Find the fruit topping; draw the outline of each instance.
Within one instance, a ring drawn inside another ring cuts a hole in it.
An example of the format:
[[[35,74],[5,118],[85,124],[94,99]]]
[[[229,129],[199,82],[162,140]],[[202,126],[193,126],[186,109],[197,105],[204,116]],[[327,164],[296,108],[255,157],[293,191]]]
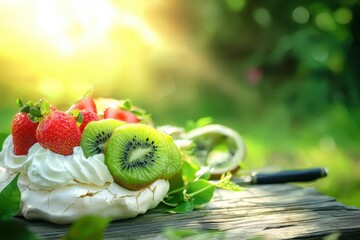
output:
[[[117,120],[113,119],[102,119],[104,120],[94,121],[89,123],[86,127],[82,135],[81,144],[80,144],[83,151],[84,156],[88,158],[89,157],[104,152],[104,148],[106,143],[111,136],[113,131],[117,128],[127,123]]]
[[[96,104],[99,115],[103,115],[104,118],[112,118],[116,119],[130,123],[142,123],[154,126],[151,116],[143,109],[139,107],[133,105],[129,99],[119,100],[114,99],[110,98],[96,98],[94,100]]]
[[[139,121],[139,120],[136,116],[136,115],[129,111],[122,109],[118,107],[108,107],[104,112],[104,118],[106,119],[111,118],[116,119],[129,123],[138,123]]]
[[[97,114],[97,110],[96,105],[94,101],[90,96],[92,92],[91,90],[90,90],[76,102],[71,106],[70,110],[76,109],[81,110],[87,110],[92,112],[96,114]]]
[[[105,162],[114,178],[114,181],[120,185],[131,190],[139,190],[149,185],[158,179],[162,178],[164,175],[169,176],[176,174],[176,169],[179,170],[177,166],[179,164],[174,164],[175,167],[170,167],[169,162],[172,155],[172,149],[169,148],[168,140],[166,140],[163,133],[148,125],[142,124],[125,124],[115,130],[105,146]],[[183,160],[177,159],[175,161],[181,161]],[[177,156],[177,153],[173,154]]]
[[[36,135],[36,131],[38,124],[39,123],[33,122],[31,121],[28,115],[24,112],[19,112],[21,113],[16,114],[13,120],[12,125],[12,135],[14,147],[14,154],[17,155],[26,155],[28,154],[28,150],[37,142]]]
[[[80,127],[80,131],[82,134],[85,128],[88,124],[89,123],[93,121],[98,121],[100,119],[98,115],[92,111],[91,111],[84,109],[82,111],[81,109],[76,119],[78,123],[80,123],[79,129]]]
[[[61,111],[56,110],[48,113],[40,120],[36,133],[36,137],[41,146],[54,152],[65,156],[73,154],[73,148],[80,145],[81,137],[81,133],[76,121],[73,117],[66,113]]]

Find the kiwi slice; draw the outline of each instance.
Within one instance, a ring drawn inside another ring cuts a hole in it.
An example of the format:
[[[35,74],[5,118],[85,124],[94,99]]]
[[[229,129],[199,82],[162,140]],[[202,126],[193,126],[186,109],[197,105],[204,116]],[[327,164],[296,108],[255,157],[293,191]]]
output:
[[[80,145],[83,151],[83,153],[86,158],[90,156],[104,152],[104,147],[106,143],[111,136],[114,130],[119,127],[127,123],[114,119],[103,119],[105,120],[93,121],[88,123],[83,132],[81,141]]]
[[[175,143],[172,137],[166,134],[164,134],[164,137],[167,144],[168,144],[169,156],[167,167],[164,172],[163,177],[165,179],[169,179],[179,172],[183,164],[183,157],[179,149]]]
[[[127,124],[118,128],[114,131],[105,148],[105,163],[113,177],[115,182],[124,187],[131,190],[139,190],[148,186],[155,181],[162,177],[167,167],[170,154],[168,144],[161,132],[148,125],[136,123],[138,124]]]

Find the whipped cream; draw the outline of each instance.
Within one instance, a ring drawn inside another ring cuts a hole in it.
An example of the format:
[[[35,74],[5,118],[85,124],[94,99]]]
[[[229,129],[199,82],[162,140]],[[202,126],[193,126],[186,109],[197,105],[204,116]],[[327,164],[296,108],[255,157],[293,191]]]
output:
[[[29,150],[28,155],[17,156],[13,154],[13,148],[12,137],[10,136],[5,140],[0,157],[0,161],[4,167],[14,172],[26,173],[28,175],[30,183],[37,189],[45,189],[47,190],[62,187],[68,185],[73,185],[77,182],[88,184],[93,184],[99,186],[103,186],[106,182],[113,183],[113,178],[104,162],[104,154],[98,154],[85,159],[81,147],[75,147],[72,155],[66,156],[61,155],[44,148],[38,143],[34,144]]]
[[[72,155],[68,156],[61,155],[44,148],[38,143],[33,145],[29,150],[27,155],[19,156],[13,155],[13,144],[11,135],[4,141],[3,149],[0,153],[0,192],[19,172],[18,186],[21,192],[21,210],[20,214],[27,219],[40,219],[59,224],[64,224],[71,223],[80,217],[91,214],[110,217],[114,220],[130,218],[144,213],[149,209],[156,207],[165,197],[169,188],[169,182],[161,179],[156,181],[147,188],[137,191],[131,191],[122,187],[114,182],[113,178],[104,162],[104,154],[98,154],[85,159],[81,147],[75,147]]]
[[[12,137],[10,134],[5,140],[3,144],[3,149],[0,153],[0,166],[2,166],[6,168],[15,172],[26,173],[30,161],[27,155],[22,155],[18,156],[13,154],[13,150],[14,148],[13,144]]]

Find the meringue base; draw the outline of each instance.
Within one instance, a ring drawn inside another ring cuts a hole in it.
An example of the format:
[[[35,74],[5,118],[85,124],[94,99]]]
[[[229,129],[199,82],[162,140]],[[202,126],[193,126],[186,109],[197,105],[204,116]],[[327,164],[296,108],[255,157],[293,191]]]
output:
[[[169,189],[169,185],[168,181],[162,179],[158,180],[146,188],[138,191],[131,191],[126,189],[115,183],[108,183],[103,186],[99,186],[79,183],[51,190],[42,190],[31,184],[26,174],[20,174],[18,181],[18,186],[21,192],[21,209],[19,214],[28,220],[45,220],[57,224],[69,224],[86,215],[94,215],[102,217],[109,217],[116,220],[131,218],[144,213],[148,210],[156,207],[165,197]],[[0,191],[15,177],[16,173],[10,173],[7,169],[0,167]]]

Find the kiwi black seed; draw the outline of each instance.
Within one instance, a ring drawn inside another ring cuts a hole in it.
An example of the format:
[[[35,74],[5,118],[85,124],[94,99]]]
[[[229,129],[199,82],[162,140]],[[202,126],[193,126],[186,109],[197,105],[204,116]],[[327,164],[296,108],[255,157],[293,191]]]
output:
[[[88,123],[84,130],[80,144],[83,151],[84,156],[87,157],[104,152],[104,147],[106,143],[111,136],[114,130],[123,125],[127,123],[114,119],[103,119],[105,120],[93,121]]]
[[[167,167],[169,157],[170,157],[168,145],[162,133],[149,125],[141,124],[127,124],[118,128],[114,131],[107,144],[105,150],[105,162],[114,179],[115,182],[124,187],[131,190],[139,190],[149,185],[153,182],[162,177]]]

